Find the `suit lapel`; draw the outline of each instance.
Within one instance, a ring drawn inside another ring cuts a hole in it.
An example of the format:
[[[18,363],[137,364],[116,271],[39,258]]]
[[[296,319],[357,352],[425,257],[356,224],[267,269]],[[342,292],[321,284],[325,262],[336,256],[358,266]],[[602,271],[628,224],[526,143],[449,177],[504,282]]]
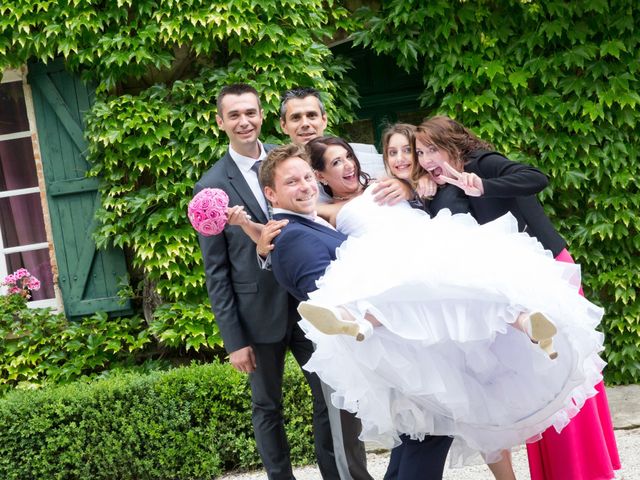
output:
[[[238,167],[227,151],[226,155],[222,159],[225,163],[226,170],[229,182],[231,186],[242,199],[252,217],[261,223],[266,223],[267,219],[261,207],[247,183]]]

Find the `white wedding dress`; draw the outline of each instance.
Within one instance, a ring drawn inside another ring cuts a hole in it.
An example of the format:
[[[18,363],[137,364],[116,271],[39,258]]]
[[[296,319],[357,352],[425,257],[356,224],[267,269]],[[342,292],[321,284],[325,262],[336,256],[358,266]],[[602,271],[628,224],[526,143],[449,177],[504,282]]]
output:
[[[517,231],[516,221],[510,214],[481,227],[470,215],[451,215],[446,210],[433,219],[403,203],[392,207],[375,205],[369,190],[343,207],[337,218],[337,229],[349,235],[323,277],[317,281],[318,289],[310,294],[310,300],[325,305],[347,305],[361,316],[370,311],[382,324],[362,343],[346,335],[324,335],[303,318],[300,324],[317,348],[304,368],[315,373],[334,390],[332,401],[336,407],[354,412],[362,421],[361,439],[389,447],[398,445],[400,433],[421,440],[426,434],[455,436],[450,456],[452,466],[497,461],[501,450],[540,438],[540,433],[553,425],[559,432],[595,392],[604,363],[597,354],[602,350],[603,335],[595,330],[604,312],[578,294],[580,271],[577,265],[558,262],[535,239]],[[553,342],[559,356],[553,361],[522,332],[510,325],[521,311],[543,311],[559,328]]]

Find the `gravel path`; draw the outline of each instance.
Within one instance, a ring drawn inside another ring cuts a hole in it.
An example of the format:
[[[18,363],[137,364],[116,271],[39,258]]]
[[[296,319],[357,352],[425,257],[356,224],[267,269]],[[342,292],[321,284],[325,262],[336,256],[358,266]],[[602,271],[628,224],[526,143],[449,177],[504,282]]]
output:
[[[616,430],[616,436],[623,469],[618,478],[626,480],[640,480],[640,428],[625,430]],[[485,464],[466,467],[462,469],[445,469],[444,480],[494,480]],[[387,466],[389,455],[387,451],[381,452],[369,452],[367,456],[369,473],[377,480],[382,480]],[[518,480],[530,480],[526,457],[526,449],[521,448],[513,454],[514,467]],[[266,474],[262,471],[248,472],[231,474],[219,477],[219,480],[266,480]],[[311,466],[296,468],[294,472],[297,480],[322,480],[317,468]]]

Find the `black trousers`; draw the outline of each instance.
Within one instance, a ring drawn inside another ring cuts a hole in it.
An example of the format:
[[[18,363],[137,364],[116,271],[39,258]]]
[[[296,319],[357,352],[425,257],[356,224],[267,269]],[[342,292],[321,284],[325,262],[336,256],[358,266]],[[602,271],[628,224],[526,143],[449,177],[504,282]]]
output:
[[[282,341],[275,343],[253,345],[256,358],[257,368],[249,377],[252,394],[252,419],[257,447],[269,480],[291,480],[295,478],[292,471],[289,446],[285,435],[283,414],[282,391],[285,358],[287,349],[291,351],[298,364],[303,365],[308,361],[313,351],[313,344],[306,338],[298,325],[294,324],[289,328],[286,336]],[[313,394],[313,419],[314,441],[317,461],[323,480],[340,480],[336,465],[327,407],[323,396],[321,383],[317,375],[302,370]]]
[[[401,435],[402,444],[393,448],[388,468],[383,480],[441,480],[442,478],[447,455],[452,442],[454,438],[445,436],[428,436],[423,441],[413,440],[407,436]]]

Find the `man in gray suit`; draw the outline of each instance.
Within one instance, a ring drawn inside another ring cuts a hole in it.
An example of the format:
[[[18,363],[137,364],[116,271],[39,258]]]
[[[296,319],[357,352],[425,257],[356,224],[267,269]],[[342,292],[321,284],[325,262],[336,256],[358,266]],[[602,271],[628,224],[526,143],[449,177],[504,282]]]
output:
[[[283,132],[288,135],[293,143],[304,145],[315,138],[323,136],[328,122],[325,108],[318,91],[313,88],[296,88],[284,92],[281,97],[280,116],[280,125]],[[428,437],[423,441],[412,440],[403,436],[403,443],[392,451],[391,460],[384,480],[423,478],[441,478],[444,464],[451,441],[450,437]],[[361,430],[360,421],[351,413],[337,409],[331,404],[329,387],[324,385],[332,428],[336,459],[342,478],[357,480],[369,478],[364,461],[364,446],[355,437],[354,433]],[[374,192],[379,203],[393,204],[403,200],[410,200],[414,197],[411,188],[401,180],[393,179],[386,179],[374,186]],[[371,144],[351,144],[363,170],[374,178],[383,178],[386,174],[382,157]],[[263,232],[257,247],[263,257],[274,248],[273,241],[285,226],[284,220],[270,222]],[[321,190],[319,202],[331,202],[330,198]]]
[[[252,393],[252,419],[257,447],[270,480],[293,480],[293,476],[282,414],[282,383],[285,355],[288,348],[300,365],[306,364],[313,351],[313,346],[298,326],[297,303],[276,281],[271,271],[261,269],[256,259],[255,245],[238,226],[227,226],[221,234],[208,237],[200,235],[199,240],[204,262],[207,288],[212,308],[231,363],[235,369],[248,374]],[[273,146],[264,145],[258,140],[263,118],[257,91],[249,85],[235,84],[224,87],[218,95],[216,122],[229,138],[228,152],[196,182],[195,193],[205,188],[221,188],[229,195],[230,205],[243,205],[254,220],[266,223],[268,218],[267,203],[261,191],[256,172],[258,164]],[[312,391],[314,436],[317,460],[323,479],[340,479],[336,465],[326,404],[323,397],[321,384],[316,375],[303,371]]]
[[[326,111],[318,90],[310,87],[303,87],[287,90],[282,94],[280,108],[280,125],[283,132],[288,135],[292,143],[304,145],[314,138],[323,136],[328,123]],[[374,145],[358,143],[349,143],[356,154],[363,170],[373,178],[380,178],[387,175],[385,171],[382,155],[378,153]]]

